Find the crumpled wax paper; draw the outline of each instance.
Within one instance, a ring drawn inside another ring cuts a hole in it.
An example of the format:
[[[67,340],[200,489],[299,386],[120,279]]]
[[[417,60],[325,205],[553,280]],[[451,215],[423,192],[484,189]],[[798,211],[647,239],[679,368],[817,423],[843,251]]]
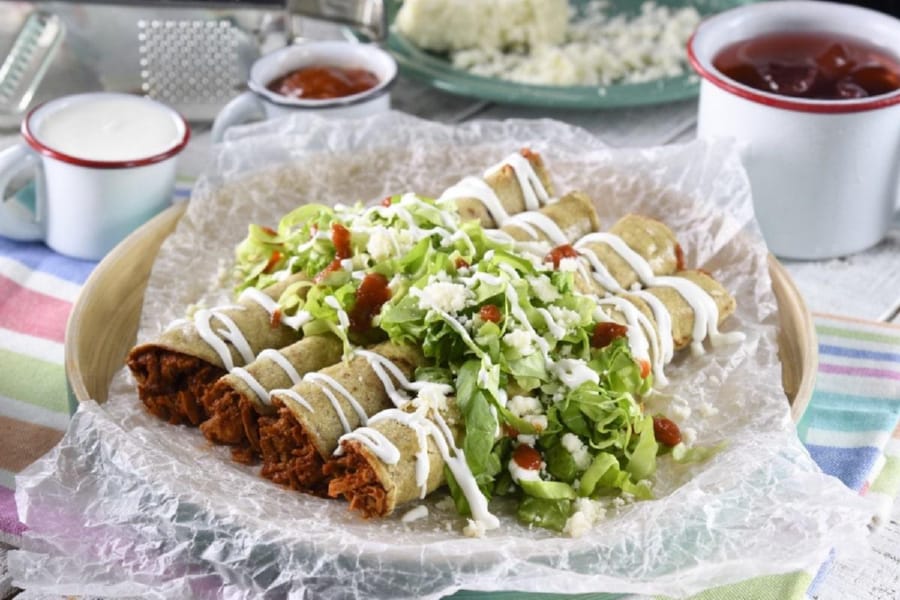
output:
[[[144,413],[125,368],[114,379],[106,405],[83,402],[60,445],[17,478],[17,500],[22,520],[30,527],[29,550],[13,554],[9,563],[15,582],[23,587],[72,594],[176,597],[437,598],[460,589],[571,593],[610,592],[680,595],[758,575],[815,567],[835,544],[854,548],[865,541],[868,504],[817,468],[796,437],[781,384],[776,341],[777,310],[767,269],[767,253],[754,220],[748,184],[735,152],[726,144],[694,142],[686,145],[634,150],[611,150],[585,131],[553,121],[474,122],[452,128],[393,113],[355,122],[299,116],[233,130],[226,143],[216,148],[208,174],[198,182],[186,215],[162,247],[147,288],[138,340],[150,339],[194,302],[212,305],[228,298],[222,277],[249,222],[272,225],[297,203],[370,201],[407,190],[435,196],[464,175],[478,173],[524,145],[543,153],[559,194],[579,188],[594,198],[605,228],[629,210],[663,219],[677,234],[689,264],[710,270],[737,296],[738,308],[723,329],[745,331],[747,341],[698,356],[683,351],[668,368],[671,383],[655,401],[680,406],[682,426],[696,429],[698,445],[727,441],[727,447],[707,462],[683,468],[662,458],[654,489],[658,499],[626,505],[577,540],[522,526],[499,504],[502,526],[478,540],[462,536],[463,520],[430,498],[430,517],[404,525],[399,516],[368,522],[351,513],[344,502],[309,497],[283,489],[229,459],[227,449],[210,446],[196,429],[170,426]]]

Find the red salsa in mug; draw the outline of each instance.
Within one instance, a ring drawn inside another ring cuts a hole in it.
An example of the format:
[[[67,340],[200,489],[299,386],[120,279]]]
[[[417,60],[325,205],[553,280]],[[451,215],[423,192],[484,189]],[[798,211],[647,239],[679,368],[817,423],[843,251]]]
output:
[[[299,99],[333,99],[352,95],[366,91],[378,85],[379,81],[376,75],[365,69],[359,68],[348,68],[326,65],[312,65],[295,70],[277,78],[267,85],[268,89],[282,96]]]
[[[722,73],[735,81],[762,91],[790,97],[831,100],[855,99],[881,95],[900,89],[900,60],[887,51],[860,39],[835,33],[786,31],[769,33],[728,45],[714,57],[713,64]]]

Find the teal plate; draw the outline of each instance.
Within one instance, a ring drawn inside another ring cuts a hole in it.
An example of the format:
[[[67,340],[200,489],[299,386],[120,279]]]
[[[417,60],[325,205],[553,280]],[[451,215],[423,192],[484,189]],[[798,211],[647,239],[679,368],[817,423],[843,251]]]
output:
[[[453,67],[447,57],[422,50],[392,29],[387,42],[387,48],[396,59],[403,75],[454,94],[503,103],[552,108],[577,109],[597,109],[631,107],[657,104],[692,98],[698,94],[699,78],[691,71],[680,76],[633,84],[626,83],[603,86],[550,86],[526,84],[472,74]],[[678,0],[656,0],[656,4],[676,8],[693,5],[703,17],[748,3],[754,0],[701,0],[693,2]],[[609,0],[609,14],[620,13],[633,16],[638,13],[643,0]],[[388,16],[391,25],[400,4],[400,0],[387,0]],[[586,4],[588,0],[569,0],[576,8]]]

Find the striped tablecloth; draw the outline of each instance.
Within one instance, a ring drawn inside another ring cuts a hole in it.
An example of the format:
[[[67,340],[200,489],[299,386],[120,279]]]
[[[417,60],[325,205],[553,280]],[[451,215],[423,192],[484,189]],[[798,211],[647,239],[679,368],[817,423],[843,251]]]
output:
[[[24,529],[17,518],[13,493],[14,475],[52,447],[61,436],[69,417],[63,359],[65,322],[81,288],[96,263],[60,257],[41,244],[13,242],[0,238],[0,541],[16,545]],[[897,426],[900,415],[900,327],[817,314],[815,320],[819,340],[820,364],[814,397],[797,430],[818,465],[861,494],[878,495],[881,509],[875,520],[888,514],[900,487],[900,431]],[[733,598],[802,598],[829,572],[827,563],[818,573],[798,573],[758,579],[706,592],[697,597],[705,600]]]

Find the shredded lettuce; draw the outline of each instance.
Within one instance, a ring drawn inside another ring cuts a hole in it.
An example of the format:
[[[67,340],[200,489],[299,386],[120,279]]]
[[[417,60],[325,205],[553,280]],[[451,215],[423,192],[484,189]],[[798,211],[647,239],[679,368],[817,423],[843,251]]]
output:
[[[578,497],[595,499],[618,494],[640,499],[652,497],[647,481],[655,475],[657,455],[664,451],[654,438],[652,417],[643,413],[639,399],[653,387],[652,375],[644,377],[624,337],[600,349],[591,347],[596,299],[577,293],[573,273],[553,270],[541,257],[529,256],[487,234],[476,221],[462,223],[452,204],[407,194],[393,197],[375,207],[304,205],[283,217],[275,230],[253,225],[236,251],[238,288],[262,288],[299,273],[303,276],[285,289],[278,302],[285,315],[308,313],[303,334],[335,333],[349,353],[354,346],[380,337],[420,347],[430,363],[416,370],[415,380],[451,383],[465,425],[458,445],[480,489],[488,500],[494,495],[513,496],[518,502],[517,513],[521,522],[562,531]],[[373,320],[373,330],[363,338],[347,326],[362,278],[375,272],[389,281],[390,297]],[[536,479],[512,477],[509,466],[517,446],[531,444],[544,461]],[[444,471],[459,514],[469,515],[469,503],[450,469]],[[564,359],[596,375],[566,380],[551,366]],[[671,448],[674,461],[703,461],[715,450]],[[334,233],[339,226],[349,231],[349,256],[340,256]],[[539,410],[512,404],[513,394],[534,399]]]

